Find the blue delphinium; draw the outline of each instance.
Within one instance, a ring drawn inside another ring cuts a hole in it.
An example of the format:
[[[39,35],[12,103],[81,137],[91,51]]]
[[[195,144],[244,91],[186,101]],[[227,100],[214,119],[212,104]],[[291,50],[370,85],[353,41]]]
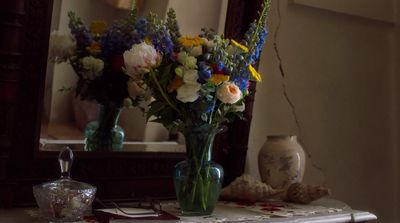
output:
[[[68,15],[70,19],[69,23],[69,27],[72,34],[76,41],[77,49],[78,52],[82,53],[86,52],[86,47],[90,45],[93,41],[93,38],[91,34],[87,28],[82,22],[80,18],[76,16],[74,12],[69,12]]]
[[[144,39],[146,37],[147,33],[147,29],[148,23],[146,19],[142,18],[141,18],[137,20],[135,24],[135,30],[136,28],[135,32],[139,35],[140,38]]]
[[[259,59],[261,50],[266,38],[268,33],[266,29],[263,29],[259,34],[259,40],[255,49],[254,52],[250,58],[250,63],[254,63]]]
[[[208,80],[211,76],[211,69],[208,65],[207,66],[205,62],[199,62],[198,64],[199,72],[198,70],[199,80],[197,80],[201,83],[205,83],[207,79]]]
[[[245,45],[247,45],[249,53],[247,58],[245,58],[250,64],[254,64],[259,58],[261,49],[267,35],[266,24],[266,19],[268,14],[269,8],[269,1],[268,1],[263,4],[267,4],[263,7],[263,11],[260,12],[260,19],[253,22],[250,26],[249,30],[245,33],[245,37],[243,41],[241,42]]]
[[[171,55],[173,51],[173,43],[169,34],[167,30],[165,29],[160,29],[159,32],[152,34],[150,37],[151,40],[153,45],[157,51],[161,52],[165,55]]]
[[[99,41],[102,47],[102,58],[107,61],[110,58],[116,55],[121,55],[123,52],[132,47],[132,45],[142,42],[140,35],[133,31],[136,29],[133,25],[129,25],[118,23],[114,23],[107,29],[105,33],[101,36]]]
[[[241,69],[236,72],[239,72],[234,75],[231,75],[231,77],[230,81],[231,81],[237,85],[242,91],[246,90],[248,87],[248,83],[250,76],[250,72],[247,70],[249,69]],[[241,61],[242,65],[239,67],[247,67],[245,61]]]

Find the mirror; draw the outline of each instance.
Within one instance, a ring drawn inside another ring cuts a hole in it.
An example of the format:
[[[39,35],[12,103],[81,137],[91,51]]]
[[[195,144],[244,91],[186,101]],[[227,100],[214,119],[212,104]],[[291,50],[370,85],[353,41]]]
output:
[[[53,0],[6,0],[1,9],[4,15],[0,23],[1,49],[0,76],[0,111],[1,117],[0,124],[0,206],[25,205],[34,203],[34,198],[32,192],[32,186],[58,177],[59,173],[57,159],[58,151],[39,151],[39,143],[44,97],[46,77],[46,68],[50,28],[52,17]],[[164,152],[120,152],[116,153],[88,152],[76,151],[76,160],[74,161],[73,178],[97,186],[99,199],[111,199],[115,201],[135,197],[171,197],[175,196],[171,172],[175,164],[184,159],[184,153]],[[215,141],[215,161],[223,166],[225,171],[224,184],[228,184],[244,172],[248,141],[254,98],[252,93],[246,100],[245,120],[236,120],[228,126],[228,131],[218,136]],[[257,16],[256,12],[260,9],[263,0],[229,0],[226,16],[225,35],[230,38],[241,40],[249,25]],[[192,4],[188,11],[192,13],[203,1],[191,0]],[[200,17],[193,17],[194,20],[204,20],[208,12]],[[250,93],[255,91],[255,85],[251,85]],[[101,1],[96,1],[96,6]]]
[[[57,30],[65,35],[70,33],[68,26],[69,19],[67,15],[69,11],[75,12],[88,27],[91,21],[103,20],[108,24],[112,24],[112,22],[126,17],[133,3],[137,7],[139,16],[146,16],[150,11],[165,19],[168,8],[175,9],[178,21],[182,35],[198,35],[202,27],[211,28],[220,33],[224,32],[228,0],[138,0],[134,1],[130,0],[54,0],[51,24],[51,30]],[[76,150],[83,150],[84,131],[86,124],[97,119],[99,107],[96,101],[84,101],[76,98],[74,87],[78,79],[69,63],[56,64],[49,62],[47,66],[40,144],[40,150],[57,150],[66,144]],[[184,138],[179,134],[175,135],[171,134],[160,124],[151,122],[147,123],[145,115],[138,108],[123,108],[119,120],[119,125],[124,129],[125,135],[124,151],[157,152],[184,152]],[[146,104],[142,103],[142,107],[146,108]]]

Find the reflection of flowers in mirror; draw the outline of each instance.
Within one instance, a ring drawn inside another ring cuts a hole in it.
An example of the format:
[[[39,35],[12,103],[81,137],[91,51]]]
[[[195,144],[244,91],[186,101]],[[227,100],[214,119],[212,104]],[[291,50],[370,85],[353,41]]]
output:
[[[133,78],[136,79],[141,75],[149,72],[150,68],[155,66],[160,61],[161,57],[153,46],[143,42],[140,44],[135,45],[129,50],[124,52],[123,54],[125,65],[126,73]]]
[[[112,105],[118,107],[126,107],[139,106],[141,102],[150,98],[149,92],[146,85],[142,80],[142,75],[150,70],[150,68],[159,64],[161,58],[160,54],[164,54],[172,51],[172,44],[167,30],[165,26],[150,25],[155,28],[149,29],[150,23],[144,18],[136,18],[136,11],[135,9],[130,12],[127,18],[116,21],[109,25],[102,21],[93,21],[88,27],[83,23],[79,17],[72,12],[68,12],[69,22],[70,34],[63,34],[56,31],[52,32],[50,39],[50,48],[49,52],[51,61],[58,63],[66,62],[70,64],[79,78],[75,87],[76,95],[83,100],[94,100],[103,105]]]
[[[72,36],[70,35],[63,34],[57,31],[53,31],[50,36],[50,40],[49,57],[50,60],[58,63],[67,61],[67,59],[73,55],[76,48],[76,43]]]

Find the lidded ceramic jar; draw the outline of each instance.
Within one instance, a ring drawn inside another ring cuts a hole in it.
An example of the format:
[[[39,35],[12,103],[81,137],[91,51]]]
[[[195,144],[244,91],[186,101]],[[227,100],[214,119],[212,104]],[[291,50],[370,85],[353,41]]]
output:
[[[258,155],[258,162],[260,174],[262,181],[276,189],[287,189],[291,184],[302,181],[305,168],[305,154],[303,148],[298,142],[296,136],[267,136],[267,139],[261,148]]]

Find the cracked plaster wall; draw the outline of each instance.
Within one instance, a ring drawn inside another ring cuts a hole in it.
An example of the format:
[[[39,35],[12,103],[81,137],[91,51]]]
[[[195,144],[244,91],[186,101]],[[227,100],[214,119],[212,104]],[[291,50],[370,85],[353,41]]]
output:
[[[333,197],[344,201],[354,208],[370,211],[378,215],[379,222],[398,222],[399,198],[399,153],[397,148],[399,136],[398,126],[399,96],[398,82],[399,66],[397,62],[399,58],[399,28],[393,24],[314,8],[291,4],[284,0],[279,0],[281,16],[279,20],[277,5],[277,0],[273,0],[269,23],[270,33],[261,57],[260,70],[263,76],[263,82],[258,84],[252,122],[246,172],[258,177],[257,156],[259,149],[265,141],[267,135],[288,134],[298,135],[308,155],[305,179],[306,183],[323,184],[333,189]],[[281,59],[279,62],[274,46],[274,35],[280,20],[280,27],[275,41]],[[280,72],[279,65],[281,61],[285,76]],[[372,5],[365,5],[362,7],[375,7]]]

